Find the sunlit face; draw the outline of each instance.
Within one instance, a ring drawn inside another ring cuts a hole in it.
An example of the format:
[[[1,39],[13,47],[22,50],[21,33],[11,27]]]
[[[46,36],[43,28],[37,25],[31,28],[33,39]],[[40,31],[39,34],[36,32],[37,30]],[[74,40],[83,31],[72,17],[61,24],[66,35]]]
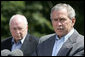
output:
[[[16,17],[11,21],[10,26],[10,30],[13,37],[16,41],[17,41],[23,38],[27,33],[28,28],[27,24],[24,23],[23,19],[21,19],[17,17]]]
[[[65,35],[72,29],[75,22],[75,19],[71,19],[73,20],[69,19],[67,12],[67,10],[65,9],[61,9],[63,10],[59,10],[57,11],[55,10],[53,11],[51,17],[52,15],[52,23],[54,30],[58,36],[59,37],[61,37]]]

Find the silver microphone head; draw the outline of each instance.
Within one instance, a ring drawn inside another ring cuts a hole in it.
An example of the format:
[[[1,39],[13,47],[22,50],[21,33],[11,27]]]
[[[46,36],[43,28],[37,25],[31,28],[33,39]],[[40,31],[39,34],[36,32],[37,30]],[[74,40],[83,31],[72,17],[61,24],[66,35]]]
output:
[[[7,49],[3,49],[5,50],[1,50],[1,56],[8,56],[10,53],[11,52]]]
[[[19,49],[17,49],[13,51],[7,56],[23,56],[23,52]]]

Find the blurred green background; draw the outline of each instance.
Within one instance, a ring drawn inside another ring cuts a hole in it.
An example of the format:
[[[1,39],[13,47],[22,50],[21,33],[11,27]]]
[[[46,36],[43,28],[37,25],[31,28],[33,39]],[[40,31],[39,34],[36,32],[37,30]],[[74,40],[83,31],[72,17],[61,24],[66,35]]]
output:
[[[48,34],[54,33],[54,31],[51,23],[50,16],[50,12],[52,7],[58,3],[68,3],[69,4],[75,9],[76,13],[76,21],[77,19],[75,26],[74,26],[76,30],[78,30],[79,33],[83,35],[84,35],[84,1],[1,1],[1,40],[6,38],[10,36],[11,36],[11,34],[9,30],[9,21],[12,15],[17,14],[21,14],[25,15],[28,21],[29,27],[29,28],[28,32],[33,35],[40,38],[42,36]]]

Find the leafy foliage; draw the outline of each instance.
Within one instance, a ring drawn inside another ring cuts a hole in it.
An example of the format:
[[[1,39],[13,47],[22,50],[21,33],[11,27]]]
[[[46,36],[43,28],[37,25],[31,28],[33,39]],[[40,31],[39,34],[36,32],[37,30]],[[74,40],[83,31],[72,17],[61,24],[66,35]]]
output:
[[[27,19],[29,24],[28,28],[29,28],[28,32],[33,35],[37,37],[40,37],[47,34],[54,33],[53,26],[52,28],[50,17],[50,11],[53,6],[58,3],[62,3],[60,2],[65,3],[67,3],[74,7],[76,11],[77,15],[76,13],[76,17],[77,23],[76,21],[75,28],[82,34],[84,34],[84,2],[82,1],[74,1],[76,2],[72,1],[1,1],[1,39],[11,36],[9,29],[9,21],[12,15],[17,14],[21,14],[25,15]]]

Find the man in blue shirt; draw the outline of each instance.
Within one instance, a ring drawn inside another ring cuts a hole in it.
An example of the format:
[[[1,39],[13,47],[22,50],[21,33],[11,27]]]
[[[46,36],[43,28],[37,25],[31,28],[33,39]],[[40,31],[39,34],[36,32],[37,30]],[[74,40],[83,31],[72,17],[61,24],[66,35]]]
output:
[[[10,31],[12,35],[13,36],[6,39],[1,42],[1,50],[7,49],[11,51],[13,51],[17,49],[23,50],[22,51],[25,57],[26,56],[31,56],[31,55],[35,50],[37,46],[38,42],[38,38],[37,38],[33,36],[28,33],[28,23],[26,17],[22,15],[18,14],[14,15],[13,15],[10,20],[9,25]]]
[[[52,23],[55,33],[53,34],[47,35],[40,38],[39,43],[40,43],[37,48],[37,49],[34,53],[33,55],[36,56],[84,56],[84,36],[80,35],[74,28],[75,27],[73,27],[76,21],[75,14],[75,10],[68,4],[63,4],[61,3],[56,5],[52,8],[50,16]]]

